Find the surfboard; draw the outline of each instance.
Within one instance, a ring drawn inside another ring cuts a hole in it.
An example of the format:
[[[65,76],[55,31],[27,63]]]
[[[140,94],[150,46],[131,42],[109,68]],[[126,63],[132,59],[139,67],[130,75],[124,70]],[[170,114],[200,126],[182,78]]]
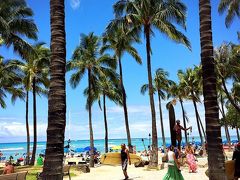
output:
[[[106,153],[102,155],[101,154],[100,161],[102,164],[111,165],[120,165],[121,163],[121,153],[117,152],[114,152],[110,153]],[[135,154],[131,154],[130,152],[130,159],[132,164],[133,164],[137,162],[142,161],[142,158],[139,156]]]

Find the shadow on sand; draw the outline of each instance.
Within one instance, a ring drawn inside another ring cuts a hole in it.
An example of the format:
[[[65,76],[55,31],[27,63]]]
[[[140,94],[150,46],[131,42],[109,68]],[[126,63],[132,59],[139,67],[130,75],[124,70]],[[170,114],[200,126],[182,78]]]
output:
[[[140,176],[135,176],[137,177],[130,177],[126,180],[133,180],[141,178]],[[122,179],[120,180],[124,180],[126,179]]]

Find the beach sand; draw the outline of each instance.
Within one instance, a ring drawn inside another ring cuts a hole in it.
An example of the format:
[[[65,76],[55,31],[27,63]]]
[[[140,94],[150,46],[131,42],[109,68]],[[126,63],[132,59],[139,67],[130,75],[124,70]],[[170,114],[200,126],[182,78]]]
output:
[[[121,180],[125,179],[122,173],[121,166],[117,166],[101,165],[101,166],[93,168],[91,168],[91,172],[89,173],[84,173],[80,174],[76,177],[72,177],[72,180]],[[159,180],[163,179],[163,178],[167,172],[167,165],[166,163],[164,169],[160,170],[147,170],[147,166],[137,168],[132,165],[128,167],[128,171],[129,179],[132,180],[152,180],[159,179]],[[192,180],[190,179],[199,180],[207,180],[208,178],[205,174],[206,169],[207,171],[207,160],[206,158],[202,158],[198,160],[198,168],[197,173],[190,173],[188,172],[188,168],[187,166],[181,167],[181,171],[183,176],[185,180]],[[63,179],[67,179],[67,176],[66,178]]]
[[[125,178],[124,177],[121,170],[121,166],[113,166],[104,165],[95,168],[91,168],[91,172],[89,173],[80,174],[79,176],[70,178],[73,180],[122,180]],[[136,168],[132,165],[128,167],[128,171],[129,179],[132,180],[153,180],[157,179],[161,180],[167,172],[167,167],[166,167],[162,170],[153,170],[149,171],[146,167],[142,167]],[[205,174],[206,169],[207,170],[206,166],[205,168],[198,168],[198,172],[196,173],[190,173],[188,172],[188,168],[184,167],[181,172],[185,180],[193,180],[191,179],[198,180],[208,180],[208,178]],[[66,178],[63,179],[67,179],[67,176]]]
[[[78,175],[76,176],[78,177],[72,177],[72,180],[123,180],[124,178],[123,174],[122,173],[121,166],[120,166],[99,165],[98,167],[92,168],[90,173],[85,173],[73,172]],[[147,170],[147,166],[137,168],[133,166],[135,165],[128,166],[128,171],[129,179],[132,180],[159,180],[163,179],[163,178],[167,172],[168,168],[167,167],[167,163],[165,163],[164,168],[165,169],[159,170]],[[209,179],[206,175],[205,173],[208,167],[207,158],[208,157],[205,157],[201,158],[197,158],[197,164],[198,166],[197,173],[189,173],[187,163],[183,166],[181,166],[181,172],[185,180],[207,180]],[[226,154],[229,161],[232,157],[232,152],[225,151]],[[161,158],[162,154],[159,154],[159,162],[161,162]],[[64,179],[68,179],[66,176]]]

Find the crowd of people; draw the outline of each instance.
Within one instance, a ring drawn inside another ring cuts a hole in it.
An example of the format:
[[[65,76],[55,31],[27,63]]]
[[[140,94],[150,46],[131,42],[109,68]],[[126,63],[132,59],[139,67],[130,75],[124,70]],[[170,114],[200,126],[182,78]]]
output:
[[[196,156],[203,156],[203,147],[199,147],[195,144],[188,144],[184,147],[182,149],[181,143],[182,139],[181,130],[185,131],[190,130],[191,132],[192,128],[191,127],[187,128],[183,128],[180,124],[180,120],[177,120],[174,129],[176,133],[176,141],[178,142],[176,148],[172,145],[167,148],[167,152],[166,153],[164,147],[160,148],[159,149],[160,152],[167,154],[167,159],[168,169],[167,173],[164,177],[163,179],[166,180],[183,180],[184,178],[181,173],[180,164],[180,159],[184,159],[186,163],[188,166],[189,173],[197,173],[197,160]],[[125,179],[128,179],[127,171],[127,167],[128,161],[130,165],[131,164],[130,157],[127,149],[124,143],[120,146],[122,147],[121,153],[122,161],[122,168]],[[235,167],[234,176],[236,180],[240,177],[240,141],[235,147],[233,154],[232,160],[235,160]],[[150,157],[151,153],[151,147],[149,147],[147,151],[145,148],[145,150],[141,152],[140,156],[145,157]],[[207,151],[207,144],[205,141],[205,147],[204,147]],[[225,151],[224,153],[225,157],[226,157]]]

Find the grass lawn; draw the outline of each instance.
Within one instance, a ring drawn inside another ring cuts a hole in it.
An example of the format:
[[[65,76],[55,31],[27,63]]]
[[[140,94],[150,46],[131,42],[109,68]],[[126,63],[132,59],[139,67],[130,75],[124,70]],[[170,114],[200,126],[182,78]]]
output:
[[[26,179],[27,180],[36,180],[37,178],[37,173],[42,171],[42,167],[40,166],[15,166],[14,169],[15,167],[15,172],[25,171],[29,171],[28,172]],[[71,174],[70,172],[71,177],[77,176],[76,174],[71,172]],[[75,171],[76,170],[75,167],[71,167],[71,171]],[[3,168],[2,169],[1,167],[0,172],[2,172]]]

